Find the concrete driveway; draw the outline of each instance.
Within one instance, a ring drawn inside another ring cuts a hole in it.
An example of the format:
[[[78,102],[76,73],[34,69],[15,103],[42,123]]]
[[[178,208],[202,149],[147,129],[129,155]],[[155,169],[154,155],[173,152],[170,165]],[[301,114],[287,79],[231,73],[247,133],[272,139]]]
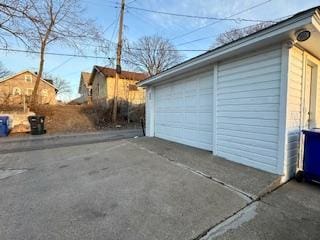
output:
[[[30,135],[22,137],[14,137],[0,138],[0,153],[8,153],[29,151],[70,146],[89,144],[96,143],[125,139],[142,136],[143,134],[142,129],[132,128],[122,129],[99,131],[95,132],[79,133],[54,134],[46,135]]]
[[[289,240],[299,240],[303,239],[314,240],[318,240],[320,235],[320,189],[319,185],[308,183],[297,183],[294,179],[288,183],[282,186],[275,191],[258,201],[254,202],[225,221],[211,229],[201,240],[244,240],[274,239]]]
[[[156,139],[141,138],[130,140],[121,140],[90,144],[13,153],[9,152],[0,154],[0,239],[149,239],[199,239],[204,236],[213,228],[254,202],[257,194],[268,188],[277,180],[276,176],[232,163],[213,158],[210,153],[179,145]],[[228,167],[228,174],[242,170],[247,172],[247,176],[240,173],[228,181],[223,181],[222,172]],[[261,179],[261,182],[245,187],[248,178]],[[158,152],[154,150],[154,144],[158,145]],[[189,153],[194,152],[186,157],[181,152]],[[213,163],[217,171],[210,167]],[[204,172],[206,164],[208,172]],[[236,176],[238,181],[233,180]]]

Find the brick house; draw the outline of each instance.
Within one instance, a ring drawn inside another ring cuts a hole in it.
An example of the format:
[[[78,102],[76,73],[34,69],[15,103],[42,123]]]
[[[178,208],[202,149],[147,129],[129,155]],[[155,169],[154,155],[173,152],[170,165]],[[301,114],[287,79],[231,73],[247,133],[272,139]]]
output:
[[[107,107],[109,106],[114,97],[115,77],[116,73],[115,69],[104,67],[98,66],[94,66],[89,80],[89,84],[92,89],[92,99],[93,103],[103,105]],[[120,78],[118,84],[118,98],[119,104],[129,103],[131,105],[135,105],[144,104],[145,100],[145,93],[143,89],[136,86],[139,81],[146,79],[147,76],[143,73],[132,72],[126,71],[121,71]]]
[[[36,80],[37,76],[36,74],[28,70],[26,70],[10,76],[0,79],[0,104],[23,104],[24,101],[29,102],[32,95]],[[51,105],[56,104],[56,96],[58,91],[51,80],[41,79],[38,90],[39,100],[38,102],[41,104],[49,104]]]

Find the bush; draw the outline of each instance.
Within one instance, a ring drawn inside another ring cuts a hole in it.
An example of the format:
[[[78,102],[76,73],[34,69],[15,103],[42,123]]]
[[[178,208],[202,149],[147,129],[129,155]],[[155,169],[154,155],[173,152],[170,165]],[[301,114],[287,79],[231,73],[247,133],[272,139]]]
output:
[[[0,104],[0,113],[1,111],[10,112],[16,112],[23,111],[23,106],[21,105],[14,105],[4,104]]]
[[[91,121],[97,126],[105,125],[111,121],[111,118],[112,110],[104,105],[100,104],[95,104],[93,105],[86,105],[82,106],[82,112],[89,117]]]
[[[104,125],[112,122],[112,111],[113,101],[111,100],[107,104],[103,104],[97,103],[92,105],[88,105],[82,106],[82,111],[91,119],[92,119],[95,125]],[[129,104],[125,101],[119,101],[118,105],[117,114],[117,122],[120,123],[128,122],[133,123],[139,123],[141,118],[144,118],[145,110],[145,104],[134,104],[136,105]]]

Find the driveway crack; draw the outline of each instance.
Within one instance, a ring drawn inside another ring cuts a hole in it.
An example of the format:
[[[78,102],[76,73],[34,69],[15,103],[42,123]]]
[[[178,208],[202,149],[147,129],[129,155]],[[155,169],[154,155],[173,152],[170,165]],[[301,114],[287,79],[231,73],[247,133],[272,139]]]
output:
[[[235,193],[248,202],[252,202],[254,200],[258,198],[257,196],[247,193],[239,189],[220,180],[200,171],[196,169],[190,167],[186,165],[175,161],[175,160],[159,154],[146,148],[141,146],[138,144],[128,141],[127,142],[132,144],[136,146],[142,150],[146,151],[152,154],[155,154],[166,160],[172,164],[179,167],[183,168],[193,173],[210,180],[211,181],[222,186]]]
[[[266,202],[262,200],[264,197],[275,191],[282,186],[288,183],[287,181],[286,183],[282,184],[266,193],[265,194],[254,199],[246,205],[240,209],[229,216],[225,218],[218,223],[206,230],[195,238],[191,239],[194,240],[210,240],[217,236],[221,235],[229,230],[234,228],[240,225],[245,222],[247,222],[254,218],[256,206],[258,202],[263,202],[261,203],[266,204]],[[270,205],[270,206],[275,207],[275,206]]]

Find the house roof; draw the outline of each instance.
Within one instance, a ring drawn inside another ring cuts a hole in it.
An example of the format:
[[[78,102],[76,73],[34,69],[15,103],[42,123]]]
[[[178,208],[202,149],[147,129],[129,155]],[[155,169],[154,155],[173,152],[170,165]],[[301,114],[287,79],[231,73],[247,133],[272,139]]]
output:
[[[94,66],[89,83],[90,84],[92,84],[95,73],[98,72],[102,74],[106,77],[115,77],[116,75],[116,70],[112,68],[98,66]],[[135,72],[127,71],[121,71],[120,77],[121,79],[125,79],[141,81],[147,78],[147,75],[144,73]]]
[[[53,80],[51,79],[44,79],[44,80],[53,85]]]
[[[83,84],[87,87],[88,87],[91,75],[91,73],[87,72],[81,72],[80,82],[79,84],[78,93],[81,93],[81,89],[83,85]]]
[[[87,85],[88,85],[90,79],[91,73],[87,72],[81,72],[81,76],[86,86]]]
[[[13,78],[14,78],[14,77],[27,72],[31,74],[35,77],[37,77],[37,75],[33,72],[29,70],[25,70],[21,71],[17,73],[10,75],[1,79],[0,78],[0,83],[4,82]],[[49,79],[46,79],[46,80],[42,78],[40,78],[40,80],[52,87],[57,91],[59,90],[53,85],[53,81]]]
[[[294,38],[294,31],[304,26],[316,23],[320,26],[320,14],[319,10],[320,6],[318,6],[298,13],[289,18],[249,35],[208,51],[193,58],[189,59],[166,70],[156,75],[150,77],[138,83],[138,86],[144,87],[162,81],[166,80],[179,74],[185,73],[187,71],[197,71],[199,67],[203,67],[207,65],[238,54],[242,54],[246,51],[253,50],[258,47],[262,47],[264,41],[264,45],[284,41],[285,39],[289,40],[288,37]]]

